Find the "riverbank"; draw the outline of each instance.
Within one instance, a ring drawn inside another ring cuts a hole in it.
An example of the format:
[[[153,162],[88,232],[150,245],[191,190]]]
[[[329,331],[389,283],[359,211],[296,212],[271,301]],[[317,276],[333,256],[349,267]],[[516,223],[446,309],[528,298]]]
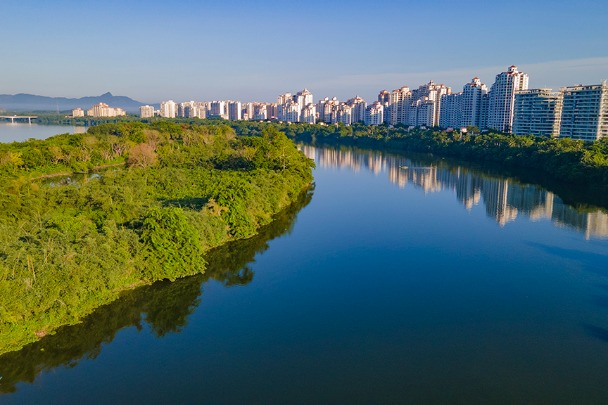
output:
[[[163,122],[153,126],[136,123],[100,126],[90,129],[87,135],[64,135],[46,140],[0,146],[0,174],[3,190],[0,204],[0,354],[12,351],[53,332],[60,326],[76,323],[99,306],[115,300],[122,291],[163,279],[171,280],[204,272],[207,267],[205,256],[208,251],[229,241],[249,238],[272,220],[273,216],[295,201],[312,183],[312,162],[303,156],[284,135],[270,127],[262,137],[236,137],[234,131],[225,126],[190,127]],[[59,173],[87,171],[99,166],[117,165],[93,180],[47,185],[40,176]]]
[[[551,182],[586,187],[602,188],[608,189],[608,140],[588,142],[566,138],[551,138],[493,133],[465,133],[435,129],[407,128],[403,126],[368,126],[358,123],[348,126],[337,124],[274,123],[251,121],[229,121],[218,119],[177,118],[170,121],[183,125],[228,125],[240,135],[261,135],[265,128],[272,126],[285,133],[289,138],[312,143],[321,142],[326,145],[341,145],[409,152],[429,153],[484,165],[490,165],[498,169],[522,171],[533,171],[541,174]],[[137,117],[121,117],[109,119],[99,119],[99,123],[108,122],[144,122],[154,125],[159,122],[159,118],[142,119]],[[47,118],[49,123],[60,123],[72,125],[96,125],[82,118],[75,118],[68,121],[62,121],[51,115]]]

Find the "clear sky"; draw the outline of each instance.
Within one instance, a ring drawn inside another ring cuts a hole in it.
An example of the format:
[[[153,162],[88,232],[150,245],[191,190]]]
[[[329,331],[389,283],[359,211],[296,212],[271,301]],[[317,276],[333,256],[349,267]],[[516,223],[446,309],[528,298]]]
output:
[[[597,83],[608,78],[608,0],[512,0],[508,1],[406,0],[399,1],[273,0],[158,1],[108,0],[103,1],[73,0],[38,1],[21,0],[0,2],[0,94],[28,93],[51,96],[77,97],[99,95],[108,91],[146,102],[227,99],[246,101],[275,101],[278,94],[309,88],[317,99],[327,96],[346,99],[358,94],[371,102],[382,89],[390,90],[405,85],[414,88],[430,80],[449,85],[457,92],[475,75],[490,87],[495,75],[513,64],[530,75],[530,88]]]

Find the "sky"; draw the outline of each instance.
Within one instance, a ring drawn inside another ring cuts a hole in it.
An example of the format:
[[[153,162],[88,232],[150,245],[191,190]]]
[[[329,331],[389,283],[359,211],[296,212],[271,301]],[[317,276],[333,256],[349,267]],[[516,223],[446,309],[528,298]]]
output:
[[[390,90],[406,85],[413,89],[430,80],[448,85],[456,92],[475,75],[490,87],[496,75],[514,64],[530,75],[530,88],[593,84],[608,79],[608,2],[604,0],[516,0],[504,1],[408,0],[396,1],[286,0],[144,1],[122,0],[61,0],[47,1],[19,0],[0,3],[0,94],[26,93],[58,97],[79,97],[100,95],[108,91],[144,102],[233,99],[243,101],[276,101],[277,95],[309,88],[316,99],[335,96],[342,100],[358,95],[372,102],[380,90]]]

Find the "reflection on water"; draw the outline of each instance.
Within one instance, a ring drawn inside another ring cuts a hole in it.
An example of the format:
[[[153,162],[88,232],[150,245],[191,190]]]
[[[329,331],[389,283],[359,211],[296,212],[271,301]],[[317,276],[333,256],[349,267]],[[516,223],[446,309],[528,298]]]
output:
[[[255,255],[266,250],[268,246],[267,242],[286,233],[290,232],[295,221],[297,213],[311,201],[312,190],[302,194],[297,202],[277,215],[272,223],[261,229],[258,235],[252,238],[229,243],[210,252],[207,258],[208,264],[205,274],[179,279],[174,282],[162,281],[127,292],[118,300],[108,305],[101,307],[77,325],[60,328],[57,333],[25,347],[21,350],[0,356],[0,393],[16,392],[19,382],[34,382],[40,373],[60,366],[75,367],[81,359],[95,359],[101,352],[103,344],[111,343],[121,329],[133,326],[142,331],[144,321],[156,336],[161,337],[169,333],[179,333],[188,321],[188,317],[200,303],[201,286],[210,279],[218,281],[227,287],[247,284],[253,280],[254,272],[246,265],[253,260]]]
[[[536,185],[524,184],[509,178],[494,177],[466,167],[450,165],[440,160],[413,160],[409,158],[378,151],[343,148],[338,149],[328,148],[318,149],[312,146],[305,145],[300,148],[321,167],[345,167],[357,172],[363,168],[376,174],[387,173],[390,181],[403,189],[409,184],[428,193],[450,190],[454,191],[458,200],[469,210],[482,203],[488,216],[494,219],[502,226],[523,216],[535,221],[546,219],[552,221],[555,225],[570,227],[584,234],[586,239],[595,238],[608,238],[608,214],[599,209],[580,210],[565,203],[559,196]]]

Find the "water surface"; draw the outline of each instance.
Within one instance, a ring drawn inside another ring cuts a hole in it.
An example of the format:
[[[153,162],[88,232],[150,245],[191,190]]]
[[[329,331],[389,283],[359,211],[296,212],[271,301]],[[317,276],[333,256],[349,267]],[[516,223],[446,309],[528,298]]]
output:
[[[6,122],[0,122],[0,143],[17,142],[25,141],[31,138],[36,139],[45,139],[55,135],[67,133],[85,133],[88,127],[50,125],[40,125],[33,123],[31,124],[18,122],[14,123]]]

